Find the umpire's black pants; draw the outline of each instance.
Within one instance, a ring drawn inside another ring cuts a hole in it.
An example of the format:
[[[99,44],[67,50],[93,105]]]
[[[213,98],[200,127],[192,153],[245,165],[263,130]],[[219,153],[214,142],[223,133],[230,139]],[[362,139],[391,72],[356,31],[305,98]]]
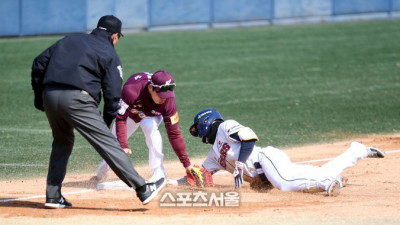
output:
[[[135,188],[145,185],[145,181],[137,172],[134,168],[129,158],[125,153],[116,139],[106,125],[99,111],[97,102],[89,95],[85,92],[79,90],[61,87],[47,87],[43,93],[44,108],[52,131],[53,137],[52,150],[50,158],[47,180],[46,199],[58,199],[61,195],[61,188],[66,172],[68,160],[74,145],[74,136],[73,129],[75,128],[94,148],[102,157],[121,180],[131,187]]]

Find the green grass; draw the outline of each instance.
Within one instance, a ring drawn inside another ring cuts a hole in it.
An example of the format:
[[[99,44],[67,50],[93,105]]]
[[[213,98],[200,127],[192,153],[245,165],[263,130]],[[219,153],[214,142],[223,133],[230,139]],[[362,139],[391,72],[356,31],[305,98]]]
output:
[[[189,157],[204,156],[210,148],[187,132],[196,112],[206,107],[216,107],[226,119],[234,119],[254,130],[260,138],[259,146],[273,145],[282,148],[296,145],[345,139],[372,133],[398,133],[400,121],[400,34],[399,21],[377,21],[373,22],[340,23],[317,25],[285,26],[197,31],[147,33],[128,34],[121,39],[116,49],[122,59],[125,79],[131,74],[142,71],[153,72],[163,68],[173,74],[178,85],[176,91],[181,130],[184,136]],[[0,39],[0,97],[0,178],[46,176],[48,159],[51,148],[51,132],[44,114],[34,109],[30,80],[30,70],[33,58],[62,36],[8,39]],[[69,163],[69,173],[94,172],[101,158],[77,132],[75,147]],[[148,154],[142,133],[138,131],[130,140],[134,153],[131,158],[135,164],[147,164]],[[177,159],[167,140],[164,128],[161,124],[167,161]]]

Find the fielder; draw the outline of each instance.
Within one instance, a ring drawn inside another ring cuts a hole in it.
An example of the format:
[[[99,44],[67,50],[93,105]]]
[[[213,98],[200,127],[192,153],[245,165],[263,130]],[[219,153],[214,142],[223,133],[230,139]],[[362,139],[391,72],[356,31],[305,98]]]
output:
[[[160,70],[153,74],[144,72],[131,75],[123,86],[120,103],[120,108],[117,115],[116,120],[112,128],[113,135],[116,136],[121,146],[128,155],[132,152],[127,140],[140,126],[144,134],[149,153],[149,166],[153,173],[152,177],[147,181],[151,183],[167,176],[163,164],[163,157],[164,159],[162,138],[158,128],[163,120],[166,129],[169,141],[176,154],[185,168],[189,178],[193,172],[198,172],[198,168],[192,168],[190,160],[188,156],[183,138],[179,128],[179,118],[175,98],[174,90],[176,86],[173,76],[166,71]],[[100,181],[105,179],[110,169],[105,160],[100,163],[97,173],[97,177]]]
[[[309,192],[326,191],[328,196],[336,196],[340,193],[340,189],[347,184],[347,179],[339,175],[346,169],[353,166],[360,160],[368,157],[383,158],[385,153],[374,147],[367,147],[360,143],[356,142],[352,142],[346,151],[331,161],[321,166],[305,165],[300,165],[292,162],[285,152],[270,146],[263,148],[255,146],[255,142],[259,140],[253,130],[240,124],[234,120],[228,120],[224,121],[220,113],[214,109],[204,109],[196,114],[194,118],[194,123],[190,128],[190,132],[193,136],[202,138],[202,142],[213,145],[202,166],[204,169],[212,174],[219,170],[226,170],[233,174],[235,187],[240,188],[244,180],[249,181],[259,178],[267,185],[272,184],[272,186],[284,191],[304,191]]]

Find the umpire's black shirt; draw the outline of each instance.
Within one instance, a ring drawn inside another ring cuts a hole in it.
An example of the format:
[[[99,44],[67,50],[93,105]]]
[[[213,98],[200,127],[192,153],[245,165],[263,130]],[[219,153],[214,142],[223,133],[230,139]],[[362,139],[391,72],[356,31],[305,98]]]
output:
[[[103,90],[104,102],[104,107],[103,114],[105,122],[109,126],[115,117],[119,106],[118,105],[121,94],[121,88],[123,80],[121,62],[115,50],[109,32],[96,28],[89,34],[78,34],[65,37],[51,46],[35,58],[32,67],[32,85],[35,92],[41,92],[45,86],[52,86],[69,87],[87,91],[99,104],[101,100],[101,90]]]

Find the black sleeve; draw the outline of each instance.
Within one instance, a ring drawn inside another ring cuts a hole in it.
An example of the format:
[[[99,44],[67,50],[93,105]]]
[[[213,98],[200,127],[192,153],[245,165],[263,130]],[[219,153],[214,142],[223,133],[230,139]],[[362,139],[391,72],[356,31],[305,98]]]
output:
[[[105,74],[102,80],[102,87],[104,99],[103,118],[105,122],[109,127],[116,116],[119,108],[119,101],[121,97],[122,79],[122,67],[119,58],[116,56],[107,64]]]
[[[238,133],[233,133],[235,134],[230,135],[230,137],[241,142],[241,147],[239,155],[238,161],[245,163],[248,158],[252,152],[255,145],[256,140],[242,141],[240,139],[238,135]]]
[[[43,104],[42,94],[44,87],[43,82],[47,67],[48,64],[52,53],[55,47],[55,44],[48,48],[35,58],[32,65],[31,78],[31,82],[32,88],[34,92],[34,104],[35,108],[39,110],[44,111]]]

